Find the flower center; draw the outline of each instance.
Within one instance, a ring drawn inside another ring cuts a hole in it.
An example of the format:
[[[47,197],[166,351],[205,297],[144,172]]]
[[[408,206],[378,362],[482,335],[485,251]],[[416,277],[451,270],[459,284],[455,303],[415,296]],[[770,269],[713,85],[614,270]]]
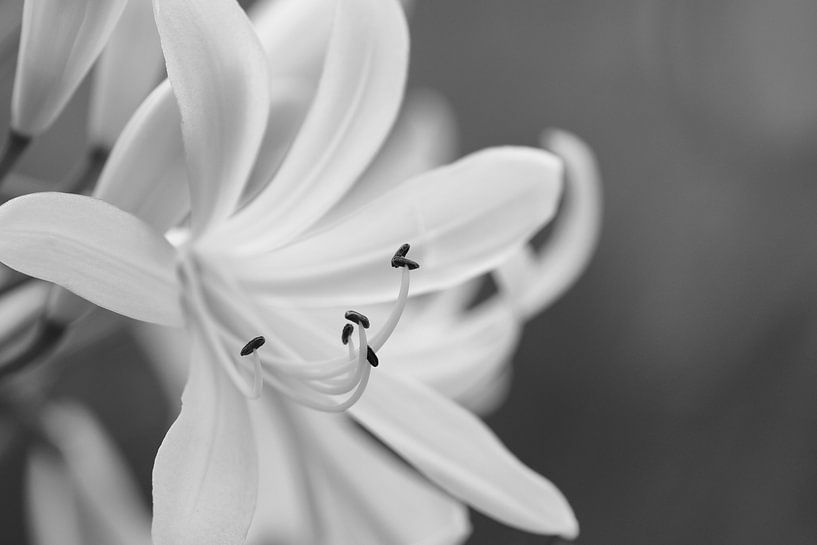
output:
[[[312,361],[299,356],[297,348],[282,342],[273,342],[270,349],[260,350],[268,341],[261,335],[247,342],[240,332],[266,330],[268,321],[234,279],[202,265],[191,254],[181,261],[179,269],[182,282],[185,287],[183,300],[191,323],[200,329],[209,350],[221,364],[237,388],[248,398],[259,398],[264,382],[290,399],[313,409],[330,412],[341,412],[352,406],[365,391],[372,368],[380,365],[377,353],[392,334],[403,312],[408,296],[411,272],[420,266],[406,257],[410,246],[404,243],[391,259],[392,267],[402,269],[400,290],[394,306],[378,332],[370,338],[367,332],[371,325],[368,317],[354,310],[347,311],[340,341],[347,346],[346,355]],[[358,340],[352,338],[356,328]]]

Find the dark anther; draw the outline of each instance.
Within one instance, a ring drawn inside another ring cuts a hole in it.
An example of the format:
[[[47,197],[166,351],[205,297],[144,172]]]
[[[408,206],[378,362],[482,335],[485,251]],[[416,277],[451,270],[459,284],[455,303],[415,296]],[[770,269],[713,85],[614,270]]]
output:
[[[405,257],[410,249],[410,245],[407,243],[402,245],[401,245],[395,253],[391,261],[391,266],[395,268],[406,267],[410,270],[414,270],[419,268],[419,264],[416,262]]]
[[[348,323],[344,325],[342,332],[342,341],[344,345],[347,345],[350,337],[353,332],[354,328],[351,324]]]
[[[398,268],[401,267],[406,267],[410,270],[414,270],[419,268],[419,264],[414,261],[404,257],[394,256],[391,261],[392,267]]]
[[[361,325],[364,329],[368,329],[370,325],[369,319],[364,315],[354,310],[350,310],[345,313],[345,318],[350,321],[356,324]]]
[[[373,367],[377,367],[379,364],[379,360],[376,354],[373,349],[369,346],[367,344],[367,360],[370,364]]]
[[[251,354],[256,350],[265,344],[265,338],[262,336],[257,336],[249,341],[241,350],[240,353],[241,356],[247,356]]]

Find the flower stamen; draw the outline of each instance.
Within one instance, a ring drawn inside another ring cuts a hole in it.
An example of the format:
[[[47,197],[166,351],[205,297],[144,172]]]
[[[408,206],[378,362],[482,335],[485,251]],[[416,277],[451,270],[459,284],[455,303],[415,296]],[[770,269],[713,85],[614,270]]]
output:
[[[247,356],[265,344],[266,340],[263,336],[257,336],[249,341],[241,350],[240,353],[241,356]]]
[[[240,368],[247,369],[246,365],[231,365],[225,362],[227,373],[244,395],[251,398],[259,396],[264,382],[295,402],[314,409],[329,412],[342,412],[352,406],[362,395],[367,385],[372,368],[379,366],[378,352],[393,332],[404,310],[409,291],[410,271],[418,269],[419,265],[406,257],[411,246],[404,244],[395,253],[391,261],[393,267],[402,269],[400,287],[396,302],[380,331],[369,342],[366,330],[372,325],[370,319],[360,312],[351,309],[345,313],[346,322],[341,333],[341,342],[348,347],[347,355],[320,360],[307,360],[300,357],[298,351],[283,342],[276,343],[275,350],[265,351],[262,356],[258,349],[265,345],[266,337],[258,336],[245,343],[240,351],[241,356],[252,358],[255,379],[251,386],[239,373]],[[242,329],[266,322],[258,315],[253,303],[240,304],[244,299],[234,279],[218,275],[210,277],[214,284],[206,293],[221,310],[226,325],[231,323]],[[240,346],[240,338],[235,327],[218,328],[213,322],[202,324],[206,340],[220,360],[229,346]],[[190,304],[204,308],[209,306],[199,282],[191,278]],[[193,264],[187,263],[181,267],[183,272]],[[353,338],[354,329],[358,329],[358,339]],[[183,274],[183,278],[192,277],[192,274]],[[206,317],[199,321],[210,322]]]

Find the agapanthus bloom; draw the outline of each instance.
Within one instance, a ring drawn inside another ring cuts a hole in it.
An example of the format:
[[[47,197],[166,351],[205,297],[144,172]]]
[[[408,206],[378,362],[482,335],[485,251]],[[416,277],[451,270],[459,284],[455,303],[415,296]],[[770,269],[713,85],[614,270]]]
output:
[[[558,489],[515,459],[477,418],[420,382],[378,365],[378,352],[393,331],[409,292],[420,294],[447,288],[499,266],[554,214],[560,190],[560,161],[543,151],[520,148],[490,149],[410,180],[379,196],[358,194],[354,206],[342,200],[380,146],[398,109],[404,81],[408,42],[402,10],[395,0],[341,0],[321,4],[335,15],[321,79],[307,114],[279,167],[264,153],[276,127],[266,122],[276,103],[267,59],[247,18],[233,0],[155,0],[154,7],[172,91],[178,101],[190,194],[189,229],[174,247],[163,235],[169,218],[186,209],[183,196],[139,217],[95,198],[52,193],[23,196],[0,207],[0,259],[17,270],[55,282],[99,305],[136,319],[187,327],[192,354],[181,413],[160,447],[154,471],[154,542],[159,543],[242,543],[253,517],[260,461],[256,429],[281,423],[283,440],[325,468],[328,477],[351,485],[330,487],[326,493],[350,492],[338,502],[391,491],[370,485],[358,460],[372,451],[346,417],[323,414],[344,409],[448,494],[412,477],[425,505],[440,513],[457,512],[449,494],[508,524],[541,533],[577,534],[575,519]],[[154,127],[146,112],[174,111],[166,85],[155,92],[122,137],[111,159],[127,164],[131,146]],[[384,323],[349,311],[331,331],[310,320],[308,310],[395,302]],[[129,187],[114,179],[101,191],[119,204],[135,191],[153,195],[154,186]],[[365,530],[374,540],[389,541],[394,528],[372,525]],[[381,482],[406,483],[386,464]],[[367,518],[376,521],[379,502],[374,502]]]

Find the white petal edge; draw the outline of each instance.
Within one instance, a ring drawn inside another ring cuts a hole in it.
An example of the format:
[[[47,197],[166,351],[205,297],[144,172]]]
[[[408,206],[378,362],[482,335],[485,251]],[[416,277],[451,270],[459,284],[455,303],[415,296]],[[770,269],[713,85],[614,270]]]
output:
[[[169,82],[165,81],[154,90],[140,106],[123,130],[104,168],[94,191],[95,196],[139,217],[160,232],[164,232],[177,223],[188,213],[190,204],[181,127],[181,117]]]
[[[70,2],[63,0],[26,0],[24,4],[21,37],[12,101],[12,126],[16,131],[29,136],[36,136],[42,133],[53,123],[75,91],[106,43],[120,16],[127,0],[77,0]]]
[[[550,219],[555,212],[562,188],[561,161],[543,150],[507,147],[484,150],[408,181],[345,218],[302,240],[262,256],[236,258],[241,276],[258,297],[285,297],[287,301],[311,306],[360,305],[388,301],[396,296],[400,276],[390,265],[390,259],[400,245],[407,242],[413,245],[409,257],[420,263],[420,269],[412,273],[411,294],[416,295],[454,286],[500,265]]]
[[[16,198],[0,207],[0,261],[25,274],[53,282],[100,306],[135,319],[170,325],[183,323],[175,267],[175,250],[164,238],[139,219],[105,202],[89,197],[58,193],[39,193]]]
[[[261,0],[254,3],[249,10],[249,14],[264,49],[270,62],[270,70],[274,79],[300,79],[317,85],[323,65],[329,39],[331,35],[334,18],[334,7],[338,0]],[[298,46],[292,47],[295,42]]]
[[[321,502],[328,515],[328,533],[341,544],[356,545],[378,545],[386,543],[397,545],[446,545],[462,542],[471,532],[467,511],[463,505],[412,472],[352,425],[347,417],[297,410],[300,417],[296,423],[303,427],[310,461],[315,465],[313,469],[321,477],[317,484]]]
[[[389,371],[410,376],[469,409],[480,408],[494,408],[494,404],[480,404],[482,398],[499,401],[491,388],[494,383],[500,390],[503,384],[495,380],[509,364],[521,332],[521,325],[506,304],[497,297],[476,307],[453,316],[435,316],[430,313],[423,314],[421,323],[404,336],[399,325],[393,336],[379,352],[381,360],[388,363]]]
[[[191,337],[192,354],[188,381],[183,395],[181,412],[161,444],[154,465],[153,482],[154,515],[152,532],[155,545],[239,545],[244,543],[256,506],[258,470],[257,452],[246,400],[223,372],[222,364],[204,349],[207,345],[195,331]]]
[[[600,236],[602,215],[602,195],[600,178],[596,161],[590,148],[576,136],[563,131],[552,130],[545,133],[542,138],[542,146],[549,149],[561,157],[565,164],[565,200],[555,219],[553,230],[543,248],[538,253],[529,246],[522,249],[495,272],[499,285],[523,318],[529,319],[549,306],[570,288],[579,278],[592,258]]]
[[[489,428],[468,411],[443,397],[421,383],[409,378],[386,372],[372,373],[371,381],[363,398],[350,410],[355,419],[443,489],[480,511],[507,525],[539,534],[557,534],[569,539],[578,536],[578,524],[566,499],[552,483],[523,464],[507,450]]]
[[[337,0],[334,25],[318,90],[307,117],[274,179],[262,193],[234,217],[225,236],[228,244],[234,244],[236,233],[250,247],[269,249],[285,243],[311,226],[345,194],[365,169],[384,141],[397,115],[402,97],[408,62],[408,33],[403,12],[397,0]]]
[[[257,36],[248,18],[235,0],[154,0],[154,10],[169,77],[181,114],[192,207],[191,219],[193,232],[198,235],[233,213],[256,158],[265,130],[270,103],[268,62]]]
[[[159,80],[163,63],[163,58],[152,10],[151,0],[129,0],[94,70],[88,126],[90,145],[110,150],[130,117],[141,103],[155,87]]]
[[[354,211],[409,179],[455,160],[457,147],[457,130],[453,110],[450,105],[440,94],[428,89],[410,91],[403,105],[403,109],[383,147],[365,172],[352,188],[326,215],[314,229],[320,229],[322,224],[331,223]]]

